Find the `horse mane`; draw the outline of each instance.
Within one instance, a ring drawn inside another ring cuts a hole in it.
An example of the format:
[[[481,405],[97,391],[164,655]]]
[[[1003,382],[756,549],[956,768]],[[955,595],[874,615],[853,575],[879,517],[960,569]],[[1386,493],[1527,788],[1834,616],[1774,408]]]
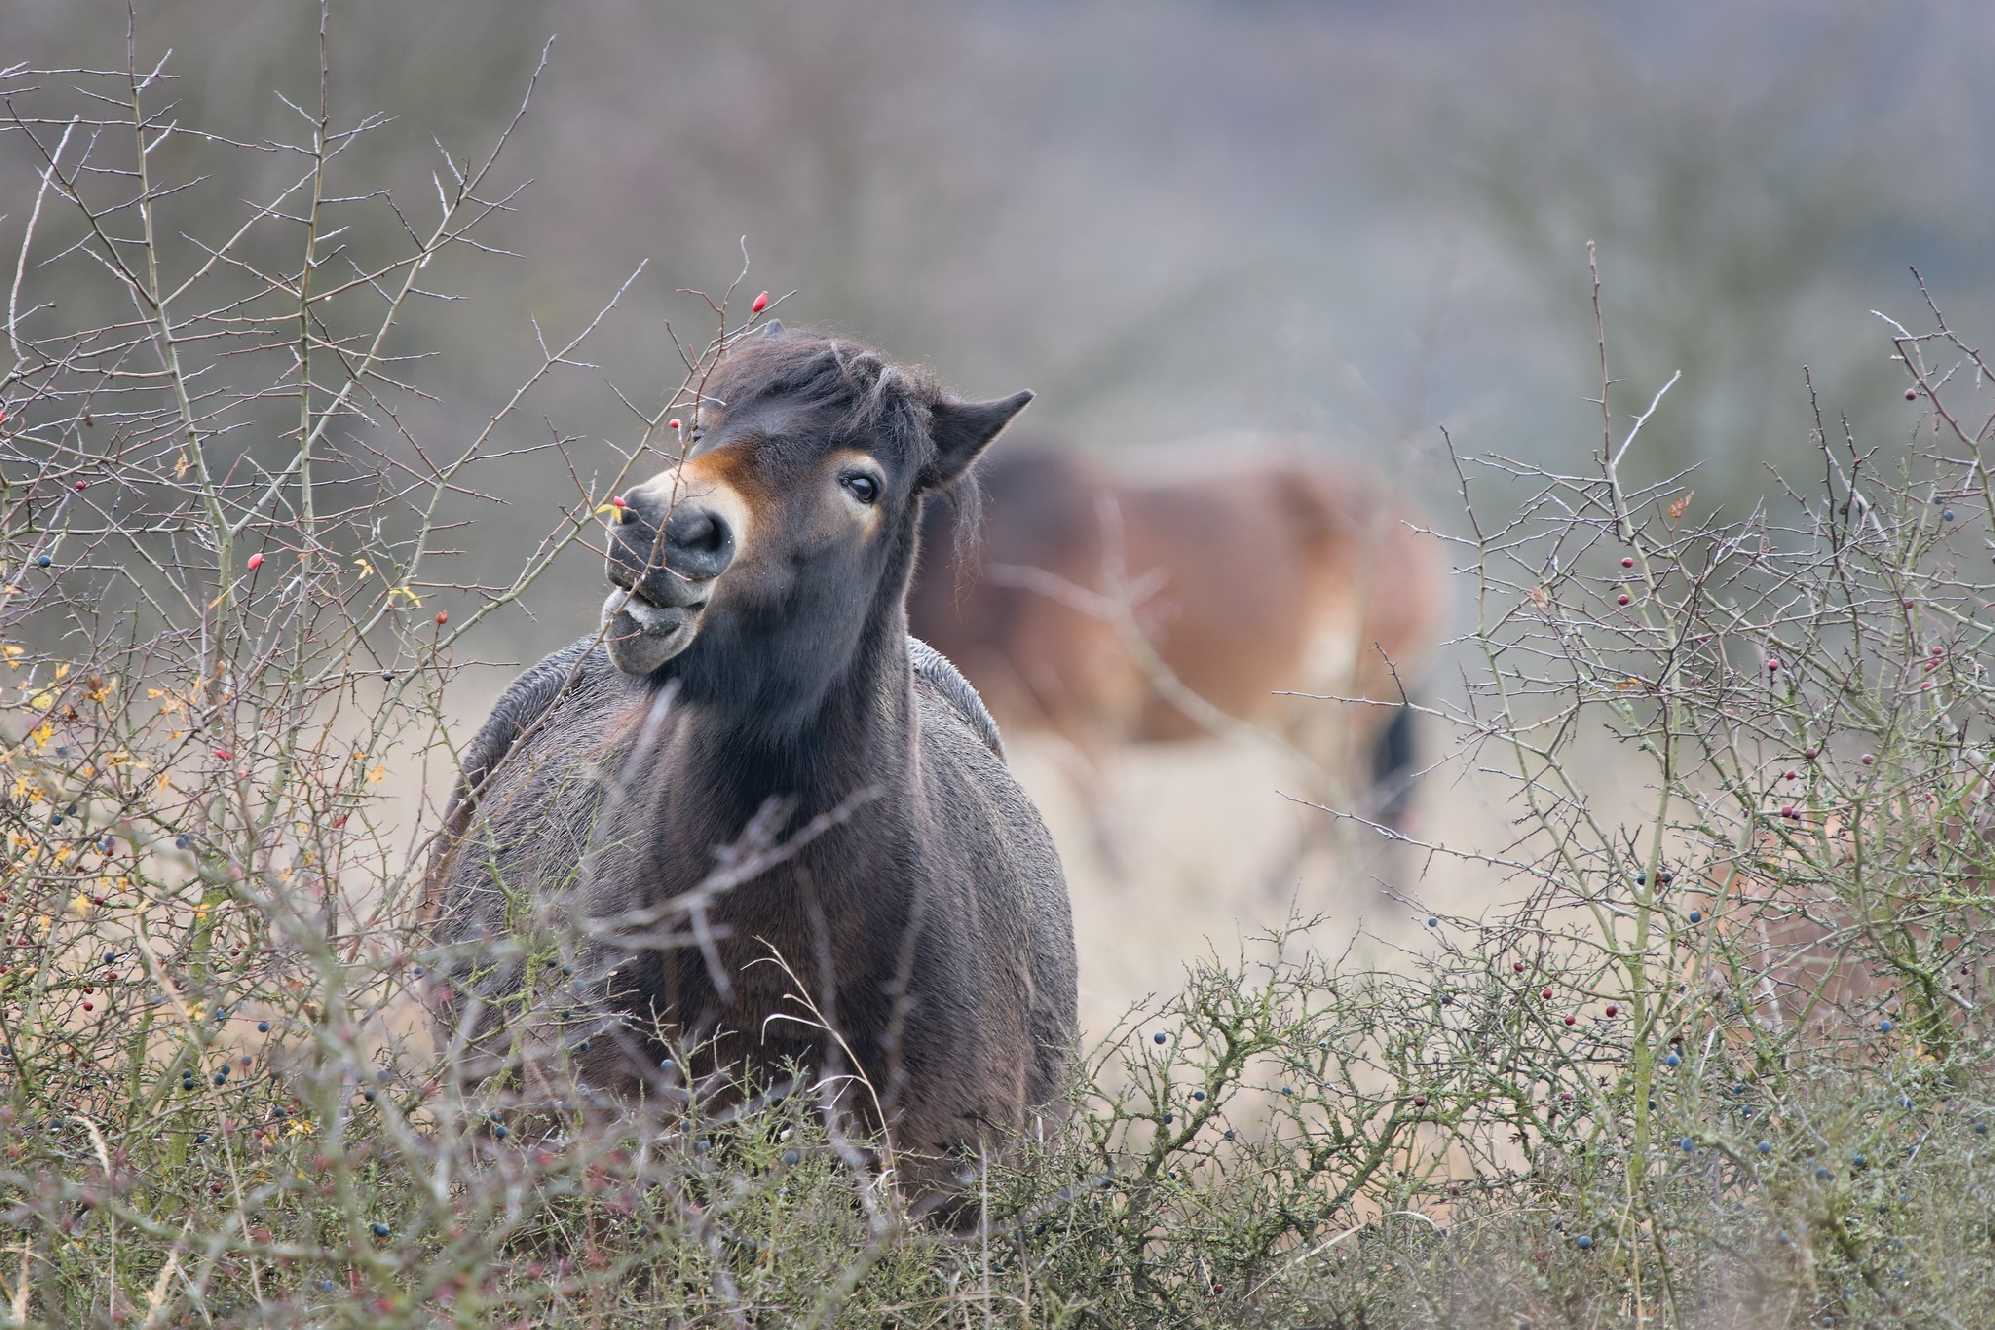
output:
[[[944,393],[932,375],[922,367],[894,364],[876,349],[856,341],[806,330],[784,329],[776,333],[752,334],[729,345],[703,389],[703,395],[733,415],[764,401],[794,402],[810,413],[818,427],[842,435],[890,441],[922,467],[931,462],[934,450],[928,434],[928,414]]]

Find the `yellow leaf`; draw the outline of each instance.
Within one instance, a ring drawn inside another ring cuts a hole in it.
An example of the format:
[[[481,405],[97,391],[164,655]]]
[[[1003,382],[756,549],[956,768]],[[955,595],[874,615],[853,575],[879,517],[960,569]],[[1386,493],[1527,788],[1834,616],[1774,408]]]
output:
[[[59,665],[56,670],[54,676],[57,681],[65,680],[71,672],[72,666],[66,662]]]
[[[52,722],[46,720],[31,733],[38,748],[47,746],[54,734],[54,728]]]
[[[386,779],[387,773],[384,765],[377,765],[367,772],[367,781],[371,784],[377,784]]]

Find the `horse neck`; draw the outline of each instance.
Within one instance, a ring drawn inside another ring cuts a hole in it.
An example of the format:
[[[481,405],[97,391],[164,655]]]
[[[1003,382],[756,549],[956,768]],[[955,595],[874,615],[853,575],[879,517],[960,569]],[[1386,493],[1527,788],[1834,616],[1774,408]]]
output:
[[[676,787],[673,802],[684,814],[731,838],[771,801],[783,801],[794,808],[786,831],[868,795],[874,803],[897,800],[908,785],[910,763],[914,760],[912,674],[907,652],[905,613],[897,604],[866,631],[849,669],[826,689],[818,707],[774,729],[753,714],[719,707],[691,707],[683,717],[682,757],[671,783]]]

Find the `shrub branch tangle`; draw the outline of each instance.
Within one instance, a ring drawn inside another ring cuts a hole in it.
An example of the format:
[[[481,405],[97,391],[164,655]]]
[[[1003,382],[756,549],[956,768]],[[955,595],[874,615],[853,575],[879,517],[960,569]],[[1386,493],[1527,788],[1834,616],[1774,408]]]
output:
[[[1792,420],[1816,442],[1819,475],[1769,478],[1769,498],[1744,510],[1697,496],[1695,474],[1652,475],[1642,436],[1693,383],[1615,385],[1597,275],[1598,425],[1576,426],[1569,473],[1454,449],[1466,512],[1450,542],[1476,595],[1460,703],[1427,713],[1455,742],[1429,783],[1498,791],[1515,823],[1499,846],[1401,836],[1411,867],[1456,855],[1487,884],[1487,908],[1463,917],[1400,895],[1429,940],[1389,970],[1316,954],[1301,920],[1189,967],[1183,987],[1094,1037],[1068,1126],[991,1170],[980,1231],[965,1240],[911,1220],[810,1093],[764,1096],[723,1115],[691,1084],[628,1116],[528,1116],[500,1092],[463,1100],[419,1018],[418,867],[447,792],[465,730],[443,704],[451,677],[565,551],[599,545],[598,515],[631,470],[677,450],[704,378],[744,320],[733,292],[697,303],[712,329],[682,347],[669,381],[610,395],[631,422],[620,444],[581,443],[528,415],[592,371],[583,357],[643,268],[571,336],[551,338],[478,427],[425,437],[434,370],[397,329],[503,252],[504,218],[530,202],[505,154],[529,102],[477,152],[437,157],[433,199],[403,199],[362,177],[359,145],[401,129],[340,107],[330,70],[264,134],[181,122],[167,64],[142,64],[132,32],[122,70],[0,68],[0,230],[8,244],[0,435],[0,855],[0,1308],[26,1325],[1559,1325],[1976,1324],[1995,1295],[1989,1188],[1987,834],[1989,476],[1987,365],[1932,301],[1879,336],[1906,376],[1903,439],[1859,440],[1835,416],[1833,387],[1795,378]],[[499,579],[463,575],[459,547],[501,467],[561,478],[561,519]],[[248,205],[215,181],[269,177]]]

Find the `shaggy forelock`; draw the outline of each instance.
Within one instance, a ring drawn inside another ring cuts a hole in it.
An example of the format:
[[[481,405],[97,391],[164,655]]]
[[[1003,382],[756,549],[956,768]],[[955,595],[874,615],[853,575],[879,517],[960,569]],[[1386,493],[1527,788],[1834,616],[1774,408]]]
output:
[[[812,413],[815,425],[840,437],[893,446],[917,465],[926,465],[932,448],[927,431],[928,412],[942,393],[935,380],[923,369],[892,363],[876,350],[854,341],[789,329],[777,336],[752,336],[727,350],[704,390],[731,416],[768,401],[789,401]]]

